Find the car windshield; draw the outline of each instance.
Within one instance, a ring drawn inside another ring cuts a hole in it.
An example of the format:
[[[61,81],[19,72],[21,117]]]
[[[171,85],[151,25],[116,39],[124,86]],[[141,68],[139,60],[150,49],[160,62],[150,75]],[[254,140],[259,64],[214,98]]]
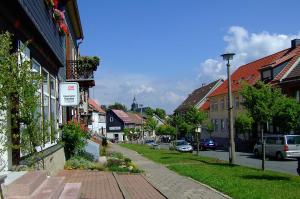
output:
[[[300,144],[300,136],[287,136],[287,144]]]
[[[189,144],[185,141],[177,141],[176,144],[178,146],[183,145],[187,145]]]

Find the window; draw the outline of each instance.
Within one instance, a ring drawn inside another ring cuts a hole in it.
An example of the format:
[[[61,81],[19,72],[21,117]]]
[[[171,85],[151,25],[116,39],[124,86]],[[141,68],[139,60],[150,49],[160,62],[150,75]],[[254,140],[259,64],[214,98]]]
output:
[[[223,119],[221,119],[221,130],[224,130],[225,128],[225,124]]]
[[[218,119],[215,119],[215,131],[218,131]]]
[[[43,123],[46,127],[47,126],[50,124],[50,101],[49,84],[49,73],[45,70],[43,68],[42,72],[42,76],[43,80],[42,89],[43,93],[42,96],[43,103],[42,107],[43,111]],[[49,142],[50,140],[50,130],[49,128],[47,132],[47,129],[44,136],[45,142]]]
[[[113,122],[114,120],[114,118],[112,117],[110,117],[110,122]]]
[[[56,87],[56,79],[54,77],[50,76],[50,109],[51,127],[51,142],[54,142],[56,138],[55,135],[56,135],[57,127],[57,104]]]
[[[271,74],[271,70],[264,70],[266,71],[262,71],[262,80],[264,81],[271,80],[272,79]]]
[[[290,61],[285,61],[287,62],[284,62],[280,64],[273,69],[273,77],[276,77],[282,70],[289,62]]]
[[[220,103],[221,107],[221,110],[225,110],[225,106],[224,99],[222,99]]]
[[[239,107],[239,96],[237,96],[233,99],[235,99],[234,102],[235,108],[238,109]]]
[[[297,90],[296,93],[296,98],[297,102],[300,102],[300,90]]]

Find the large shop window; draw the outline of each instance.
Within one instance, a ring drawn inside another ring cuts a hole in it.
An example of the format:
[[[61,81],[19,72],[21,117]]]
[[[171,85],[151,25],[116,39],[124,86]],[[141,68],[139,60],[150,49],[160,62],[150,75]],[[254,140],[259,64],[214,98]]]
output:
[[[58,114],[57,107],[57,90],[56,79],[52,76],[44,69],[42,69],[43,84],[42,87],[43,94],[42,95],[43,107],[42,105],[43,124],[45,128],[44,130],[44,134],[45,144],[50,142],[53,143],[56,141],[57,135],[57,112]]]

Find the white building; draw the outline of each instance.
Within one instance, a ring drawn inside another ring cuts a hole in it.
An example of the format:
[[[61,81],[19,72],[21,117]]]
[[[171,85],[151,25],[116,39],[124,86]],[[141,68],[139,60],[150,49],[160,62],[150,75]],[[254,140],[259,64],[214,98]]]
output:
[[[88,128],[94,133],[98,135],[105,136],[106,134],[106,115],[105,111],[101,108],[99,104],[96,103],[93,99],[89,98],[88,103],[89,108],[88,109],[90,117],[89,118],[89,123]]]

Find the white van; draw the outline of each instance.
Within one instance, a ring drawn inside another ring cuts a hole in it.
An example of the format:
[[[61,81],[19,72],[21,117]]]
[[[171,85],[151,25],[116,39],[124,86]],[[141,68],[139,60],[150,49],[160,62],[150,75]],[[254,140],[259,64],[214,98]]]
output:
[[[278,159],[291,158],[295,158],[300,157],[300,135],[271,135],[267,136],[264,136],[265,141],[266,145],[265,148],[265,152],[266,156],[272,157],[276,157]],[[254,146],[254,151],[253,149],[254,154],[258,157],[261,156],[262,152],[262,148],[261,141]]]

